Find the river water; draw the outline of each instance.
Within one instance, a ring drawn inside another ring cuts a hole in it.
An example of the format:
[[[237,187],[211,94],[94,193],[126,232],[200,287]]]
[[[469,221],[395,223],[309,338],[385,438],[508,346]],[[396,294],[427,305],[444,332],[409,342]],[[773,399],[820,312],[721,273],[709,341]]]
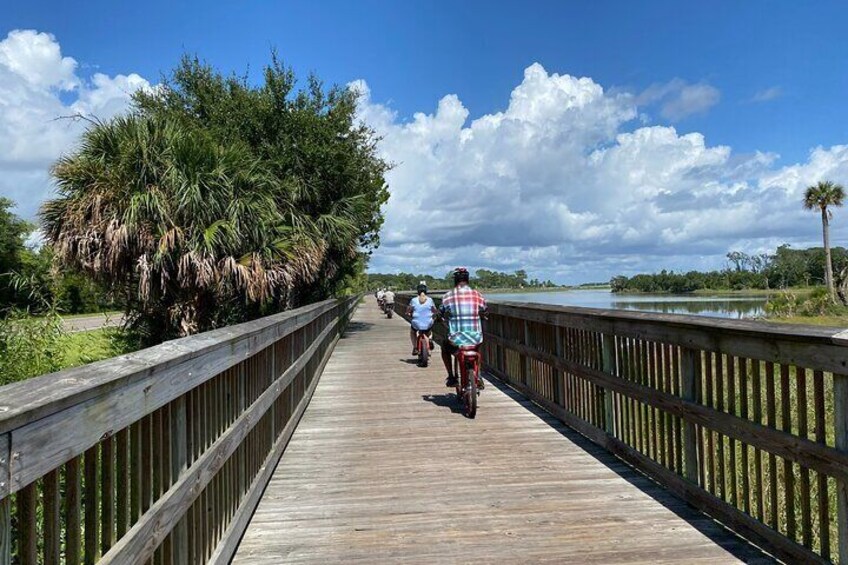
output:
[[[705,295],[636,294],[623,294],[600,290],[569,290],[563,291],[493,294],[485,294],[487,298],[505,301],[524,302],[609,309],[616,309],[679,314],[691,314],[705,316],[737,319],[763,317],[766,300],[766,296],[722,295],[713,296]]]

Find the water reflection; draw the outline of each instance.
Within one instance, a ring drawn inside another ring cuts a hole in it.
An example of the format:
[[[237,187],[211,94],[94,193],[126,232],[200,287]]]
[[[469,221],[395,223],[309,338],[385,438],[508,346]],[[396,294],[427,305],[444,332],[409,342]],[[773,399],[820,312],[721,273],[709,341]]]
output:
[[[680,295],[614,294],[608,291],[592,290],[574,290],[569,291],[502,294],[487,294],[492,299],[517,302],[531,302],[548,304],[667,313],[678,314],[686,314],[737,319],[758,317],[763,315],[767,297],[759,296],[730,296]]]

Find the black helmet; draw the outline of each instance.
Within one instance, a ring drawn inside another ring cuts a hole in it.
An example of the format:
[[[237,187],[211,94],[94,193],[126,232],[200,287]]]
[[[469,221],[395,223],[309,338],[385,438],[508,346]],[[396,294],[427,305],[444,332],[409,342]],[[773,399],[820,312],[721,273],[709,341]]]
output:
[[[469,282],[469,273],[467,269],[463,267],[459,267],[454,270],[453,274],[454,284],[457,285],[462,282]]]
[[[419,294],[424,293],[425,295],[428,291],[428,288],[425,282],[423,281],[422,281],[418,284],[417,289],[417,293]]]

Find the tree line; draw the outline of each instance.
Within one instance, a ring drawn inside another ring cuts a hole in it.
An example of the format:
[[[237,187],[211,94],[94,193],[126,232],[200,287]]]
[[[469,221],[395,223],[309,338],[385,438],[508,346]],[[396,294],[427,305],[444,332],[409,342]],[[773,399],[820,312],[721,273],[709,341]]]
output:
[[[559,286],[549,280],[542,280],[535,278],[528,279],[528,273],[523,270],[518,270],[511,273],[482,269],[477,269],[470,279],[470,284],[475,287],[489,289],[553,288]],[[367,275],[367,289],[390,288],[397,290],[414,290],[421,281],[425,282],[430,290],[453,288],[453,276],[451,271],[441,278],[431,275],[418,275],[404,272],[396,274],[371,273]]]
[[[825,249],[821,247],[802,249],[793,249],[788,245],[781,245],[774,253],[758,254],[749,254],[739,251],[732,251],[726,255],[727,265],[724,269],[705,272],[695,271],[684,272],[664,271],[652,274],[638,274],[632,277],[618,276],[611,279],[610,285],[613,292],[660,292],[683,293],[706,290],[783,289],[827,284],[827,263]],[[835,272],[840,273],[848,269],[848,250],[842,247],[829,249]]]
[[[41,314],[50,303],[63,313],[75,314],[97,312],[117,308],[118,304],[106,290],[77,270],[59,269],[54,262],[55,255],[51,246],[28,245],[28,240],[36,228],[35,224],[25,221],[13,212],[14,202],[7,198],[0,198],[0,317],[15,309]]]

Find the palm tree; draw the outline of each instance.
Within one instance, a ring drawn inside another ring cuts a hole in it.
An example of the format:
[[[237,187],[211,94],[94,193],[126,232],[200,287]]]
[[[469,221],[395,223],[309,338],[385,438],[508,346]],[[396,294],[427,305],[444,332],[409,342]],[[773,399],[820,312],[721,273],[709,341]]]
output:
[[[823,241],[826,262],[825,269],[826,285],[832,299],[835,299],[831,255],[829,237],[829,221],[832,216],[832,212],[828,210],[828,206],[842,206],[845,196],[845,192],[843,187],[830,181],[820,181],[815,185],[809,186],[805,191],[803,203],[805,209],[811,210],[819,209],[821,213],[823,234]]]
[[[355,254],[359,225],[359,201],[354,197],[336,201],[327,212],[314,216],[305,213],[297,187],[269,173],[244,145],[236,143],[223,147],[202,131],[186,128],[171,120],[132,115],[99,124],[87,131],[77,152],[58,160],[53,170],[59,197],[46,202],[41,209],[42,226],[61,263],[79,268],[127,298],[130,318],[143,341],[150,343],[202,331],[253,317],[268,309],[281,309],[291,305],[293,293],[338,267],[338,261],[328,255],[328,250],[341,248]]]

